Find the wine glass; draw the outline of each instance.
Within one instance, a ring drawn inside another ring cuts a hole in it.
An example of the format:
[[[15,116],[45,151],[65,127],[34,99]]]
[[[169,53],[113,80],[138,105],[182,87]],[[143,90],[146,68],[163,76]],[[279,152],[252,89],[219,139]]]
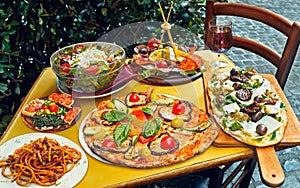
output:
[[[218,60],[210,65],[212,66],[210,67],[220,69],[227,67],[228,64],[220,59],[220,54],[223,53],[227,52],[232,46],[232,40],[233,42],[232,35],[232,21],[227,18],[226,18],[220,17],[222,18],[218,18],[215,20],[211,20],[209,23],[207,37],[207,45],[212,52],[218,53]]]

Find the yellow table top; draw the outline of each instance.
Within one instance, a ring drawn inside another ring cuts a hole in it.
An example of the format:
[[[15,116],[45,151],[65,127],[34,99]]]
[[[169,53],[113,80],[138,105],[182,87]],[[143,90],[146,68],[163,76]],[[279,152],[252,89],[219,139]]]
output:
[[[85,176],[76,187],[80,188],[91,187],[102,187],[131,186],[144,184],[185,174],[206,169],[212,167],[250,157],[254,155],[254,151],[247,147],[219,148],[220,147],[211,146],[204,152],[183,162],[164,167],[149,169],[138,169],[116,166],[103,163],[86,154],[88,158],[88,169]],[[114,96],[123,96],[132,91],[147,91],[148,87],[153,87],[155,93],[163,93],[181,97],[190,101],[197,105],[202,109],[206,109],[205,104],[205,99],[203,85],[203,79],[199,78],[191,83],[175,86],[152,86],[137,82],[133,80],[128,83],[125,88],[120,91],[115,93],[111,96],[100,98],[76,99],[76,101],[82,108],[82,114],[78,122],[70,128],[56,133],[73,141],[80,146],[79,139],[79,126],[86,115],[94,109],[100,100],[104,100]],[[22,107],[30,101],[30,100],[47,96],[52,93],[59,92],[56,86],[56,78],[50,67],[49,68],[45,68],[30,90],[0,141],[0,145],[12,138],[19,135],[35,132],[35,131],[27,127],[22,120],[20,115]],[[205,52],[202,55],[209,59],[211,59],[212,54]]]

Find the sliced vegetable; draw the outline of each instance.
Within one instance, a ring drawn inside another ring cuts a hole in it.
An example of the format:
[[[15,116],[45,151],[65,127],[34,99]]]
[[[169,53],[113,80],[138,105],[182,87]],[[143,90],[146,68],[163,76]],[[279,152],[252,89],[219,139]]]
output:
[[[90,127],[85,127],[83,131],[85,135],[90,136],[91,136],[100,131],[101,131],[102,127],[100,126],[88,126]]]
[[[112,99],[112,103],[114,104],[115,110],[116,108],[119,112],[120,111],[124,113],[128,113],[128,108],[123,102],[118,99]]]

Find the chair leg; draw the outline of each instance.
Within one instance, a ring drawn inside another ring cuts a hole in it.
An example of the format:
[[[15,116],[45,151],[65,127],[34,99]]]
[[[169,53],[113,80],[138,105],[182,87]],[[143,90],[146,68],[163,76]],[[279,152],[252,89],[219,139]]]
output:
[[[246,175],[240,183],[239,187],[242,188],[248,187],[250,183],[252,176],[256,165],[256,161],[257,162],[255,157],[252,158],[246,163],[244,171],[247,170],[248,170],[247,174]]]
[[[224,173],[226,170],[226,166],[224,165],[220,166],[219,166],[213,169],[211,176],[209,179],[209,186],[207,187],[212,188],[221,188],[222,186],[223,181]]]

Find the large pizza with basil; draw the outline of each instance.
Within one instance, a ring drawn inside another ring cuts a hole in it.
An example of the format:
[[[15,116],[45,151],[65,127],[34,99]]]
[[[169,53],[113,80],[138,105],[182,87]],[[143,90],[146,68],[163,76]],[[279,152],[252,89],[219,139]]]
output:
[[[42,132],[54,132],[63,130],[68,128],[72,126],[79,118],[81,114],[81,107],[75,104],[75,102],[71,95],[58,93],[53,93],[47,97],[41,98],[37,98],[32,100],[27,104],[24,107],[21,112],[21,115],[23,120],[27,126],[35,130]]]
[[[262,147],[276,144],[282,140],[287,124],[286,108],[276,91],[270,82],[261,75],[257,73],[254,69],[243,69],[239,67],[233,67],[230,71],[219,74],[214,74],[208,84],[208,91],[211,103],[213,114],[218,123],[225,132],[241,142],[254,146]]]
[[[219,131],[218,126],[212,122],[208,114],[191,103],[185,100],[172,96],[161,94],[154,94],[151,89],[147,92],[133,92],[129,93],[125,96],[102,101],[98,104],[97,109],[89,113],[82,125],[84,140],[88,147],[98,156],[114,164],[137,168],[151,168],[164,166],[183,161],[193,156],[206,150],[215,139]]]

